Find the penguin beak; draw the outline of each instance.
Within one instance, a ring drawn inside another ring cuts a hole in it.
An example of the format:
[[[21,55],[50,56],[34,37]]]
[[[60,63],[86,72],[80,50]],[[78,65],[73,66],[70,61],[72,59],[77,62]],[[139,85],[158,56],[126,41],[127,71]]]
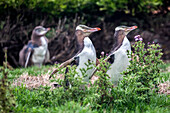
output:
[[[90,33],[94,32],[102,30],[101,29],[97,27],[96,28],[92,28],[89,30],[86,31],[88,32],[92,32]]]
[[[51,28],[46,28],[47,31],[51,30]]]
[[[39,33],[39,35],[44,35],[52,28],[45,28],[44,30]]]
[[[133,27],[129,27],[125,30],[128,32],[132,31],[133,30],[139,28],[136,26],[131,26]]]

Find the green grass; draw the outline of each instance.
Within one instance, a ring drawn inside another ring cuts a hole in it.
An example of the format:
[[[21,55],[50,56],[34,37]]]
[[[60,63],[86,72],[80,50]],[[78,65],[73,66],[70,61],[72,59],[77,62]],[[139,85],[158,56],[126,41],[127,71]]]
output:
[[[19,113],[21,112],[26,113],[87,113],[108,112],[112,112],[119,113],[117,112],[135,113],[139,113],[143,112],[150,113],[169,113],[170,109],[170,96],[162,94],[156,94],[152,95],[149,103],[143,102],[139,102],[131,109],[129,109],[126,105],[118,106],[109,106],[105,108],[101,108],[97,109],[93,106],[92,108],[90,104],[82,104],[84,103],[81,99],[79,100],[73,100],[69,99],[72,97],[64,97],[62,96],[66,93],[65,92],[62,88],[58,88],[52,91],[47,87],[38,89],[33,89],[31,90],[27,89],[24,86],[18,87],[13,88],[13,93],[16,99],[16,107],[14,108],[14,112]],[[23,68],[14,69],[13,71],[9,71],[8,75],[11,83],[14,79],[19,77],[22,73],[27,72],[31,76],[35,76],[46,73],[50,70],[51,66],[43,66],[42,68],[34,67],[30,67],[25,69]],[[162,70],[161,74],[162,76],[158,79],[161,80],[165,80],[165,81],[169,80],[170,71],[168,73],[166,69],[170,64],[165,64],[160,66]],[[91,98],[91,92],[90,90],[87,97]]]
[[[82,107],[80,104],[73,101],[69,101],[71,102],[68,102],[63,105],[56,107],[45,107],[42,105],[43,106],[38,106],[32,107],[19,105],[15,111],[16,112],[22,112],[26,113],[24,112],[31,113],[97,113],[97,110],[93,110],[93,111],[88,107]]]
[[[8,78],[11,82],[12,81],[17,78],[24,73],[28,73],[29,76],[36,76],[47,73],[49,71],[49,69],[51,73],[52,71],[50,69],[53,67],[55,66],[42,66],[41,68],[34,66],[33,67],[23,68],[17,68],[13,70],[9,70],[8,73]],[[2,73],[0,73],[0,77],[2,77]],[[0,68],[2,68],[1,66]]]
[[[25,72],[26,72],[30,75],[33,76],[31,75],[35,76],[47,73],[48,71],[48,69],[49,71],[51,67],[49,66],[42,66],[41,68],[34,66],[33,67],[23,68],[17,68],[13,71],[9,71],[9,75],[11,75],[15,77],[16,77],[24,73]]]
[[[166,63],[168,64],[160,65],[159,68],[161,68],[161,77],[159,79],[160,82],[162,82],[170,80],[170,69],[168,73],[168,67],[170,67],[170,63]]]

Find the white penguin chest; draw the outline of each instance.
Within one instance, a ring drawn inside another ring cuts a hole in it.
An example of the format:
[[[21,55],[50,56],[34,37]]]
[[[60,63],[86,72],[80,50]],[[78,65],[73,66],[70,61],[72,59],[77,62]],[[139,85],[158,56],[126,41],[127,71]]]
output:
[[[114,57],[111,59],[114,59],[112,64],[111,64],[110,68],[107,72],[107,74],[111,77],[111,81],[115,82],[114,83],[114,84],[118,84],[117,83],[122,77],[121,73],[126,70],[127,66],[128,68],[130,58],[128,58],[127,51],[127,49],[130,53],[131,49],[130,43],[127,38],[125,38],[121,47],[111,55],[110,56]]]
[[[80,65],[78,66],[83,67],[85,66],[85,62],[86,63],[89,61],[94,62],[95,64],[96,60],[96,51],[91,48],[84,48],[81,53],[82,54],[78,55],[80,58],[80,62],[79,63]]]
[[[42,37],[40,38],[41,44],[42,45],[36,48],[34,48],[34,52],[32,56],[32,61],[35,63],[42,63],[44,61],[46,53],[47,53],[48,45],[47,41],[46,41],[45,37]]]
[[[88,64],[89,61],[93,63],[93,64],[92,64],[88,66],[91,67],[92,67],[92,68],[86,71],[86,73],[87,77],[83,78],[85,79],[83,80],[87,82],[93,71],[95,69],[93,65],[94,63],[95,65],[96,61],[96,52],[94,47],[90,39],[86,38],[84,41],[84,43],[86,43],[82,51],[77,55],[79,58],[79,65],[77,67],[76,71],[77,71],[79,76],[82,76],[81,68],[82,70],[84,67],[85,71],[87,69],[87,65],[85,64]]]
[[[82,52],[77,55],[80,57],[79,65],[80,63],[79,67],[85,67],[85,62],[86,64],[89,60],[95,63],[96,61],[96,51],[91,41],[87,36],[84,40],[84,47],[82,51],[80,51]]]

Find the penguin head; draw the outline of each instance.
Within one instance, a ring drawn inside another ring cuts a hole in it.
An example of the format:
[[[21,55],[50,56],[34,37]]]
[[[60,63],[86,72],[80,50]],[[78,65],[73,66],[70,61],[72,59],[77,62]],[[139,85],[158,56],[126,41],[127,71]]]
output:
[[[91,33],[101,30],[100,28],[96,27],[97,28],[92,28],[85,25],[78,25],[76,28],[76,35],[83,35],[84,37],[88,37]]]
[[[133,26],[129,27],[125,26],[119,26],[115,28],[115,32],[120,31],[121,31],[126,35],[131,31],[138,28],[137,26]]]
[[[35,36],[39,36],[37,37],[42,36],[43,36],[51,29],[49,28],[45,28],[41,26],[38,26],[34,28],[32,35]]]

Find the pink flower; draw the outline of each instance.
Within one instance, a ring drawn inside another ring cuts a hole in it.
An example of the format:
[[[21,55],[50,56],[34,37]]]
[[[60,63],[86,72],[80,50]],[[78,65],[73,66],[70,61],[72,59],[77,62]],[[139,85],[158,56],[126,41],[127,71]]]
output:
[[[143,39],[141,38],[138,39],[141,41],[143,41]]]
[[[104,57],[104,53],[105,54],[103,50],[101,53],[101,57]]]
[[[135,41],[138,41],[140,39],[136,38],[135,37]]]
[[[140,38],[140,35],[137,35],[133,38],[137,39]]]
[[[143,41],[143,38],[139,35],[137,35],[134,37],[135,41]]]
[[[101,55],[104,56],[104,51],[103,52],[102,50]]]

